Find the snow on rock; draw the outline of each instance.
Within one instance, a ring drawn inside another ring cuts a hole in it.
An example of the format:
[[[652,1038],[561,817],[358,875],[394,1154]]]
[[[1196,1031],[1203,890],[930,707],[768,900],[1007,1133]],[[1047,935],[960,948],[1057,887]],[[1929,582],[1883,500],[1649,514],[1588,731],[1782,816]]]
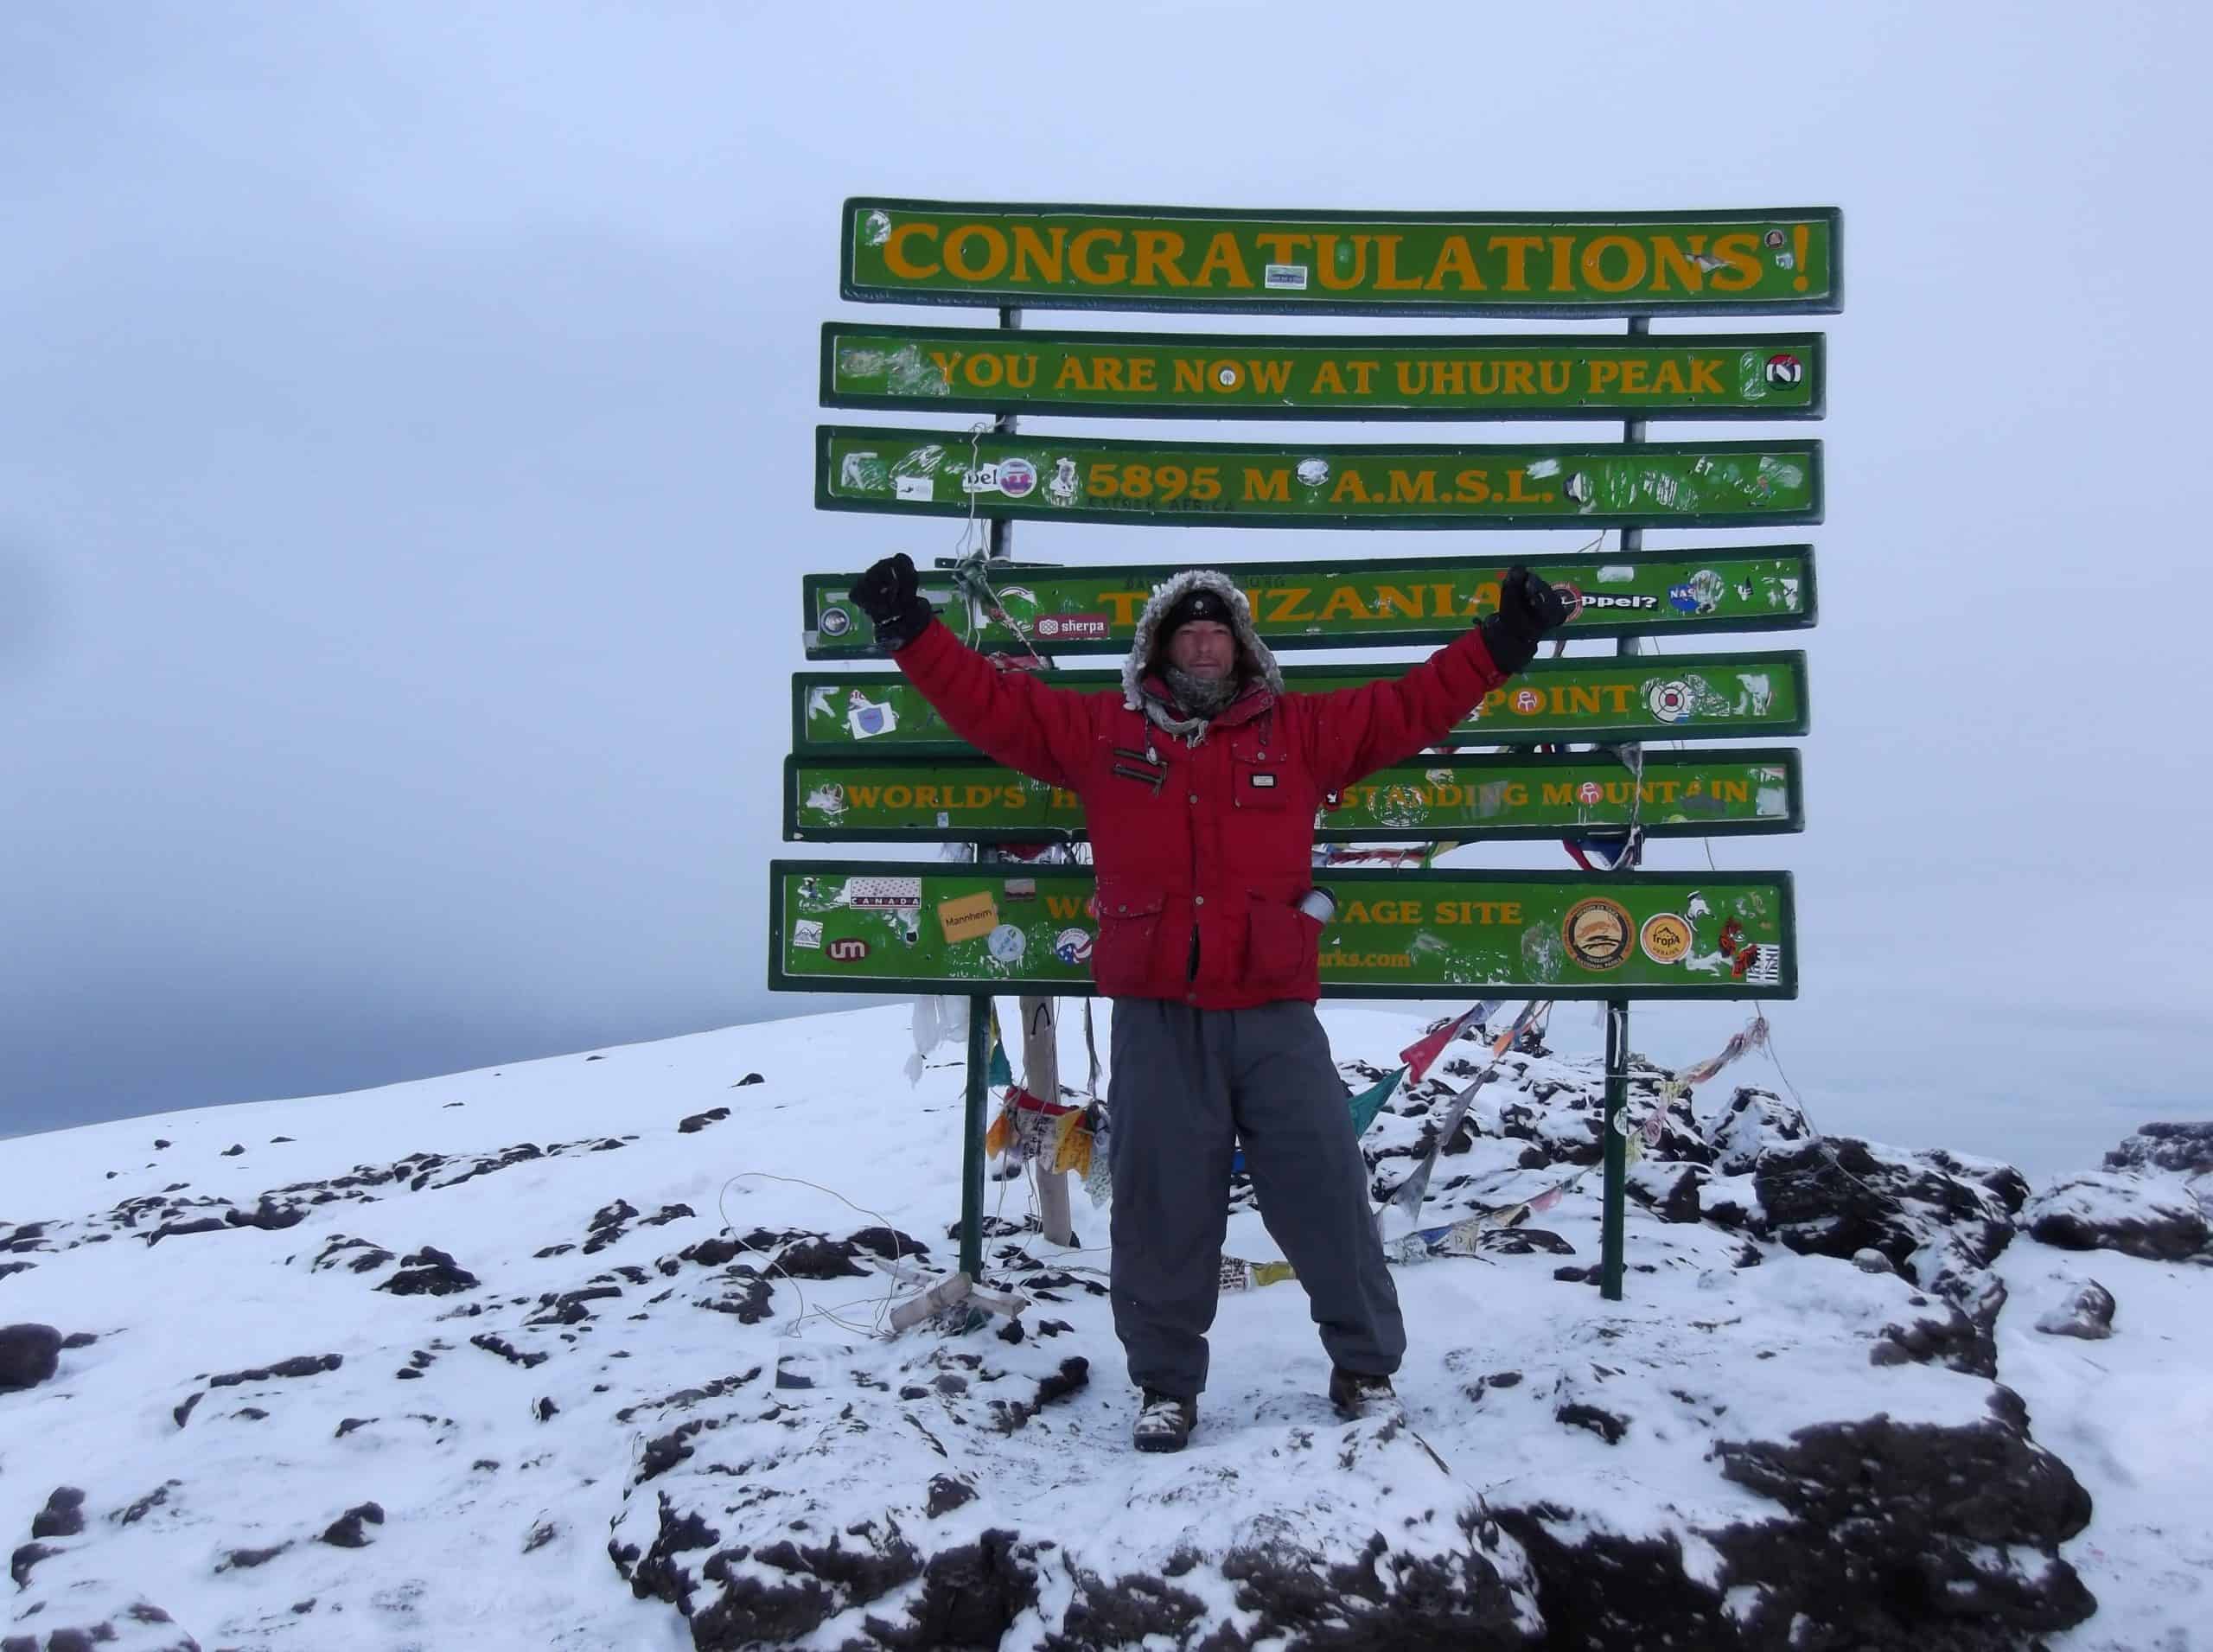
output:
[[[1994,1380],[2020,1343],[2001,1310],[2020,1178],[2004,1165],[1819,1139],[1795,1107],[1757,1088],[1670,1100],[1631,1178],[1627,1301],[1597,1292],[1603,1095],[1595,1062],[1517,1049],[1444,1149],[1421,1222],[1448,1222],[1552,1194],[1540,1220],[1396,1274],[1411,1330],[1404,1419],[1341,1420],[1321,1395],[1328,1368],[1295,1285],[1225,1297],[1193,1445],[1180,1456],[1138,1455],[1099,1249],[1062,1251],[1036,1234],[1020,1180],[994,1185],[985,1282],[1023,1311],[885,1336],[890,1305],[947,1273],[960,1184],[958,1067],[905,1083],[909,1017],[896,1006],[776,1023],[347,1096],[178,1113],[10,1142],[0,1183],[0,1284],[32,1383],[0,1384],[0,1531],[22,1568],[0,1642],[72,1628],[103,1644],[331,1652],[410,1648],[1206,1648],[1784,1646],[2010,1648],[2082,1621],[2093,1604],[2076,1568],[2090,1497],[2050,1447],[2083,1427],[2048,1362],[2082,1344],[2031,1335],[2031,1406]],[[1387,1109],[1367,1139],[1379,1199],[1404,1179],[1485,1051],[1471,1040]],[[1371,1075],[1419,1029],[1402,1012],[1332,1005],[1325,1015],[1349,1075]],[[1228,1250],[1253,1261],[1277,1255],[1243,1188],[1232,1200]],[[1660,1105],[1666,1071],[1640,1060],[1630,1073],[1631,1113]]]
[[[2036,1320],[2036,1330],[2047,1334],[2074,1336],[2085,1340],[2103,1340],[2113,1335],[2113,1323],[2117,1305],[2114,1294],[2095,1280],[2086,1280],[2067,1292],[2057,1304]]]
[[[2087,1170],[2067,1177],[2035,1194],[2021,1214],[2025,1228],[2038,1241],[2068,1250],[2108,1249],[2151,1260],[2181,1260],[2199,1255],[2208,1248],[2209,1224],[2195,1197],[2184,1182],[2172,1176]]]

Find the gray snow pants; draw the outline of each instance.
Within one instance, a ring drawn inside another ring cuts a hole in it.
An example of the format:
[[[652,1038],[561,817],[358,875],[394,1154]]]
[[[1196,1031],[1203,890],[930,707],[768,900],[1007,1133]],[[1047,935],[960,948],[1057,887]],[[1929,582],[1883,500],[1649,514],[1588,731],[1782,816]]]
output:
[[[1336,1365],[1363,1375],[1389,1375],[1397,1369],[1406,1345],[1403,1320],[1370,1213],[1368,1172],[1351,1123],[1347,1095],[1313,1006],[1291,1000],[1247,1010],[1202,1010],[1174,1001],[1117,998],[1113,1008],[1109,1144],[1113,1189],[1111,1301],[1132,1383],[1189,1397],[1204,1389],[1209,1358],[1206,1336],[1216,1311],[1233,1152],[1240,1139],[1264,1222],[1306,1291],[1324,1349]]]

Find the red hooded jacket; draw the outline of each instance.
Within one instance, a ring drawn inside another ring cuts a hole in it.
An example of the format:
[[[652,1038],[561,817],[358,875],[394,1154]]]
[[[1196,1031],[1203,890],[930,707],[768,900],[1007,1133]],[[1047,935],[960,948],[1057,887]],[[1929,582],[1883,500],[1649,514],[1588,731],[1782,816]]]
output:
[[[1314,820],[1324,798],[1381,768],[1437,743],[1503,679],[1474,628],[1395,680],[1323,693],[1285,692],[1272,657],[1252,629],[1243,594],[1215,575],[1232,601],[1247,687],[1232,705],[1190,735],[1161,726],[1182,718],[1164,683],[1149,671],[1152,628],[1142,622],[1122,692],[1056,690],[973,652],[937,622],[894,656],[903,673],[959,736],[997,761],[1081,797],[1095,864],[1098,934],[1090,965],[1104,996],[1182,1000],[1205,1009],[1245,1008],[1279,1000],[1317,1000],[1319,924],[1294,904],[1311,888]],[[1194,577],[1186,574],[1145,610],[1149,621]]]

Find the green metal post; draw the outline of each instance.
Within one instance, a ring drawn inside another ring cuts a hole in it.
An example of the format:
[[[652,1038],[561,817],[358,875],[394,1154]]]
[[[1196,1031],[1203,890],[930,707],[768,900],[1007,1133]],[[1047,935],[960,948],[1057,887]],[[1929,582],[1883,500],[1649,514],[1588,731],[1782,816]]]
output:
[[[969,999],[969,1021],[966,1045],[966,1080],[963,1134],[964,1143],[960,1268],[973,1281],[980,1281],[982,1266],[981,1222],[984,1190],[990,1036],[991,997],[973,994]]]
[[[1606,1000],[1605,1090],[1604,1105],[1601,1294],[1605,1301],[1620,1301],[1623,1296],[1626,1189],[1626,1139],[1619,1126],[1627,1098],[1628,999]],[[1642,550],[1642,528],[1623,528],[1621,549],[1626,553]],[[1625,421],[1624,443],[1634,445],[1645,440],[1645,421]],[[1627,330],[1632,337],[1649,333],[1649,320],[1641,316],[1629,319]],[[1638,653],[1639,638],[1621,638],[1617,644],[1617,656]],[[1633,869],[1636,857],[1634,842],[1625,848],[1624,869]]]
[[[986,993],[970,996],[964,1127],[963,1181],[960,1267],[973,1282],[982,1282],[982,1209],[987,1125],[991,998]],[[1002,518],[988,524],[988,556],[995,560],[1011,556],[1012,524]],[[1022,314],[1017,308],[1000,308],[999,321],[1002,328],[1018,328]],[[1016,416],[1010,412],[998,414],[993,426],[999,434],[1012,434],[1016,428]],[[979,863],[989,858],[990,850],[979,844],[973,847]]]

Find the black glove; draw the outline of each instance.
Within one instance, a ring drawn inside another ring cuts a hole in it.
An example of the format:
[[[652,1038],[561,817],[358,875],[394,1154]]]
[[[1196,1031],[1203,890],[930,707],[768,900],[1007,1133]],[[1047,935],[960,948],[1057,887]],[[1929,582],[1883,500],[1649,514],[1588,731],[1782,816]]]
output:
[[[918,593],[916,568],[909,556],[902,552],[877,562],[864,573],[847,594],[848,599],[867,614],[874,623],[877,643],[886,653],[896,653],[916,639],[934,618],[935,609]]]
[[[1510,674],[1527,666],[1545,635],[1566,622],[1570,614],[1567,601],[1557,590],[1519,564],[1508,569],[1502,586],[1498,611],[1481,621],[1479,628],[1487,649],[1497,668]]]

